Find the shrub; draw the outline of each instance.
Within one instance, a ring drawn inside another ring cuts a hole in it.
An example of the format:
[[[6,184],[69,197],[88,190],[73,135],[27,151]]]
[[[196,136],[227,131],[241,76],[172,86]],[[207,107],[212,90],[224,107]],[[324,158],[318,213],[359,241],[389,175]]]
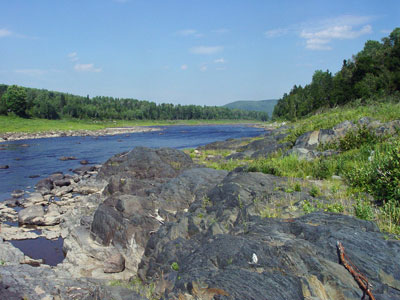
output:
[[[361,188],[365,191],[372,194],[376,199],[381,201],[386,202],[392,199],[396,200],[396,202],[400,202],[400,141],[393,141],[377,146],[369,158],[366,162],[361,162],[358,166],[353,169],[348,171],[345,175],[350,185]]]
[[[310,196],[315,197],[319,196],[321,193],[320,189],[317,186],[313,185],[310,190],[309,192]]]
[[[359,198],[354,206],[354,212],[355,216],[361,219],[366,220],[374,220],[374,214],[373,209],[370,202],[361,200]]]

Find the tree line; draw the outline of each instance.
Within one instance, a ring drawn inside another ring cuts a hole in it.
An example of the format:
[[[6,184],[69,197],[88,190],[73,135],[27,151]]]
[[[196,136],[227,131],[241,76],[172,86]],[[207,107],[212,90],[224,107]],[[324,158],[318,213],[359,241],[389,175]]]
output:
[[[153,102],[127,98],[118,98],[98,96],[92,98],[41,89],[27,88],[14,85],[8,86],[0,83],[0,115],[14,114],[21,117],[30,118],[58,119],[63,118],[71,118],[105,120],[181,120],[202,119],[206,120],[217,119],[226,119],[259,120],[264,121],[268,120],[268,114],[264,112],[254,111],[247,111],[222,107],[210,106],[189,105],[157,104]]]
[[[395,28],[388,37],[383,38],[381,42],[370,40],[366,42],[362,51],[352,57],[352,59],[344,60],[341,70],[334,75],[329,70],[325,71],[318,70],[314,73],[311,83],[304,86],[294,86],[288,95],[286,92],[274,108],[273,118],[282,118],[293,120],[317,111],[322,108],[339,106],[356,101],[362,103],[387,99],[400,100],[400,28]]]

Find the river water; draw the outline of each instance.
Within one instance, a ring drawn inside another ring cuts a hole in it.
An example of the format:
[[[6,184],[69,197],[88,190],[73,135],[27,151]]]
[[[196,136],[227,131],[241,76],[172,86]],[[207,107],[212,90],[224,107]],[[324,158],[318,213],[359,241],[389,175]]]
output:
[[[9,169],[0,169],[0,202],[11,197],[11,193],[15,190],[33,191],[34,184],[55,172],[71,173],[71,170],[81,166],[79,160],[87,160],[92,164],[102,164],[113,155],[124,151],[128,151],[137,146],[144,146],[153,148],[170,147],[178,149],[193,148],[216,141],[220,141],[232,138],[260,136],[265,130],[256,128],[239,125],[208,125],[206,126],[170,126],[160,127],[161,131],[124,134],[112,136],[92,137],[66,137],[25,140],[0,143],[0,165],[9,165]],[[48,264],[54,265],[63,260],[62,246],[63,242],[61,238],[55,241],[49,241],[42,239],[19,241],[11,241],[14,245],[33,258],[44,258]],[[75,156],[77,160],[60,161],[61,156]]]

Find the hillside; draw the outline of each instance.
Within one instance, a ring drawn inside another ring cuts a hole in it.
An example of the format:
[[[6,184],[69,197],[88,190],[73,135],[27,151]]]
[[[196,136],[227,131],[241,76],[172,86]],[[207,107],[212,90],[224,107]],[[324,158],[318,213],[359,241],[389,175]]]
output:
[[[258,111],[267,112],[269,116],[271,116],[274,108],[278,100],[276,99],[269,99],[267,100],[261,100],[257,101],[253,100],[245,100],[232,102],[227,104],[222,107],[224,107],[232,109],[237,109],[249,111]]]
[[[319,70],[315,71],[311,83],[304,86],[295,85],[289,93],[285,93],[275,106],[273,117],[294,120],[298,118],[316,113],[324,109],[349,104],[357,106],[375,102],[398,102],[400,93],[400,28],[395,28],[388,37],[383,38],[381,42],[369,40],[365,44],[364,48],[350,59],[344,60],[341,70],[333,75],[329,70],[325,71]]]

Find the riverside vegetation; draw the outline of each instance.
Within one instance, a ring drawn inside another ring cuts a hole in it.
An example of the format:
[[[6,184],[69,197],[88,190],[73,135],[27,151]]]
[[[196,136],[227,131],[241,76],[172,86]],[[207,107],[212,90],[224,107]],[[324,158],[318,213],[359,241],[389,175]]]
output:
[[[326,203],[312,202],[304,202],[303,207],[304,212],[308,213],[318,210],[322,210],[353,215],[363,219],[376,221],[382,230],[390,234],[400,235],[400,138],[397,131],[392,135],[378,135],[365,125],[356,125],[340,138],[332,142],[318,145],[317,150],[334,150],[336,155],[322,156],[307,160],[294,153],[290,154],[285,150],[279,150],[265,157],[251,157],[233,158],[235,153],[241,153],[250,144],[261,138],[255,138],[242,142],[238,148],[230,149],[203,149],[199,151],[193,150],[186,150],[196,161],[208,167],[231,171],[239,167],[251,172],[258,172],[291,178],[292,182],[284,190],[290,193],[303,188],[295,180],[299,178],[314,180],[316,183],[307,183],[311,187],[310,196],[324,195],[330,201]],[[382,122],[387,122],[398,120],[400,113],[400,104],[390,103],[381,103],[360,107],[344,107],[331,110],[285,125],[285,137],[280,141],[281,145],[295,145],[296,139],[308,132],[329,129],[347,120],[357,124],[360,119],[371,117]]]

